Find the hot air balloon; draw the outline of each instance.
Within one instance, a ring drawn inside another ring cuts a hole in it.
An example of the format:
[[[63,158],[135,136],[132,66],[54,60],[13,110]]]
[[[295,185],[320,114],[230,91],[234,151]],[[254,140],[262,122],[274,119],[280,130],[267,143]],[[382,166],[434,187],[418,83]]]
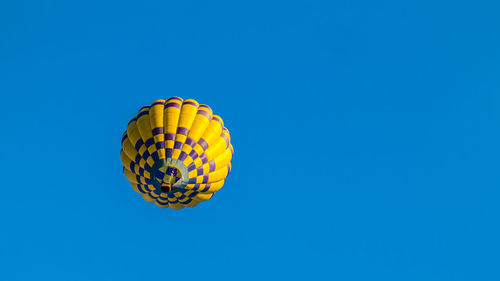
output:
[[[231,169],[231,161],[233,153],[233,148],[230,142],[230,135],[221,118],[213,113],[211,108],[192,99],[184,100],[178,97],[173,97],[166,100],[160,99],[151,104],[140,109],[137,115],[130,120],[122,139],[122,148],[120,154],[125,176],[130,182],[134,190],[141,195],[147,202],[153,202],[160,207],[170,207],[174,209],[181,209],[185,207],[192,207],[211,198],[224,184],[225,180]]]

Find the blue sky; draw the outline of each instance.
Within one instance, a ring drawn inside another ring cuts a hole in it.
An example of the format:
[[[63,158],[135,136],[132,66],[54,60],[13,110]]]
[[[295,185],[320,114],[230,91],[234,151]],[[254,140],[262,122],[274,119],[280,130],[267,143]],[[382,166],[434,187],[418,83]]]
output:
[[[0,203],[0,280],[238,280],[427,280],[480,281],[500,280],[499,128],[500,84],[500,6],[497,1],[187,1],[0,1],[0,68],[2,175]],[[205,204],[180,211],[159,208],[139,198],[123,175],[119,156],[121,136],[129,119],[144,105],[172,96],[193,98],[212,107],[229,128],[235,150],[232,170],[223,189]]]

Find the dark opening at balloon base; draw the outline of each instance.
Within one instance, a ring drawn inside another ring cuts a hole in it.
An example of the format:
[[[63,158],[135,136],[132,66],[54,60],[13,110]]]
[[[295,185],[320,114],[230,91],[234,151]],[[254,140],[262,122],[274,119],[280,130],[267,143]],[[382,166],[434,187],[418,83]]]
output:
[[[165,192],[167,193],[172,191],[172,186],[177,182],[182,179],[182,175],[180,171],[177,168],[169,166],[164,166],[159,169],[160,173],[156,175],[156,179],[160,184],[161,182],[161,189],[160,187],[161,192]]]
[[[171,191],[171,187],[170,184],[162,184],[161,189],[160,188],[161,192],[163,192],[167,193]]]

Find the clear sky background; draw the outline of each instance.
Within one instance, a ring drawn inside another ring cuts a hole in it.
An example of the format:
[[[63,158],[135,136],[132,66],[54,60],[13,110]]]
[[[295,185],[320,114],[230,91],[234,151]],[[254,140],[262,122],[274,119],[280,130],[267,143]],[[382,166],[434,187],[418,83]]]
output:
[[[0,143],[2,150],[0,168],[0,280],[411,280],[500,281],[500,147],[500,4],[496,1],[41,1],[4,0],[0,2]],[[140,107],[174,95],[209,104],[224,120],[231,133],[235,151],[232,170],[223,189],[210,200],[194,208],[179,211],[159,208],[136,195],[123,175],[119,154],[121,137],[129,120]]]

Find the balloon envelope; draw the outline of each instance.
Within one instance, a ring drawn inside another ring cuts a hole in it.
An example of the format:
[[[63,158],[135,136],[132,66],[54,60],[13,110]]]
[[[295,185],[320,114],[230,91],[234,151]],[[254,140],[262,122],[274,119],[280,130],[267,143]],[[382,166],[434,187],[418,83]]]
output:
[[[173,97],[167,100],[157,100],[149,106],[142,107],[137,115],[130,120],[122,139],[121,159],[125,176],[130,182],[134,190],[142,196],[147,202],[153,202],[160,207],[169,207],[176,209],[195,206],[201,202],[209,199],[224,185],[225,179],[230,171],[233,148],[230,142],[230,135],[221,118],[213,113],[210,107],[191,99],[184,100],[178,97]]]

